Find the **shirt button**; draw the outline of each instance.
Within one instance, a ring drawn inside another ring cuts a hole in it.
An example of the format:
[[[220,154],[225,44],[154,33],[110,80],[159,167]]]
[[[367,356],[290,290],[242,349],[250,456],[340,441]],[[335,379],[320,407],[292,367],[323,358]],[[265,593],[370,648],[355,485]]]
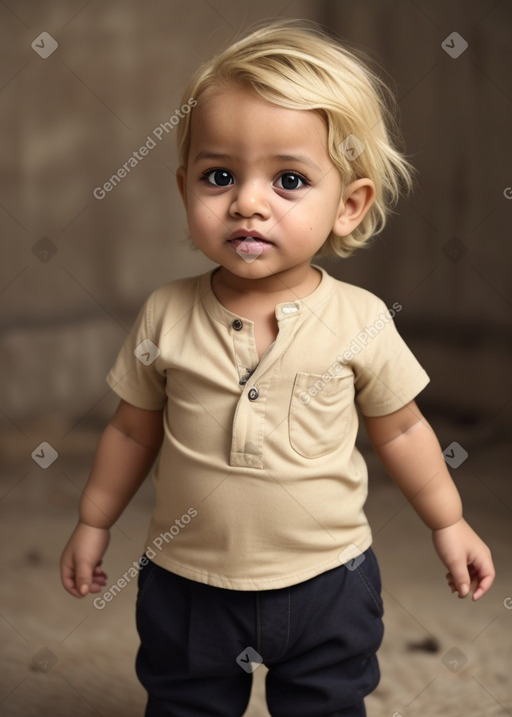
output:
[[[257,388],[258,387],[252,387],[248,392],[248,397],[250,401],[255,401],[259,396],[259,392]]]
[[[239,319],[235,319],[232,323],[232,328],[236,331],[240,331],[243,327],[243,322]]]
[[[286,304],[282,306],[282,311],[285,315],[286,314],[294,313],[298,311],[298,307],[296,305],[292,304]]]

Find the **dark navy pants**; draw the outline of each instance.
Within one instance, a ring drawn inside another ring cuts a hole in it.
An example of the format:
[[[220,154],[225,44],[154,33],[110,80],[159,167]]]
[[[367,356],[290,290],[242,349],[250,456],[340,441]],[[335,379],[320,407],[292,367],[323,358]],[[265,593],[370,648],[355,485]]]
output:
[[[281,589],[258,591],[238,591],[218,588],[177,576],[149,562],[140,572],[137,605],[137,626],[141,641],[136,664],[138,677],[148,693],[147,717],[242,717],[249,701],[253,672],[262,662],[267,666],[266,695],[269,712],[274,717],[365,717],[364,699],[379,683],[379,671],[376,654],[383,635],[381,588],[378,564],[371,548],[357,560],[335,568],[305,582]]]

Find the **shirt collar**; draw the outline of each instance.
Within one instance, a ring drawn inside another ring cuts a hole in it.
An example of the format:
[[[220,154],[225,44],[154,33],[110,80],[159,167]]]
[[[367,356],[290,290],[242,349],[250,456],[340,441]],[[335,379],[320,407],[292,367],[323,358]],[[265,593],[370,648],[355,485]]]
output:
[[[312,293],[303,298],[277,304],[275,308],[276,317],[278,321],[284,320],[314,311],[330,294],[334,287],[335,281],[321,266],[313,265],[322,274],[320,283]],[[212,290],[212,275],[219,267],[199,276],[199,288],[202,301],[206,311],[213,318],[226,325],[230,325],[238,316],[224,307],[219,301]]]

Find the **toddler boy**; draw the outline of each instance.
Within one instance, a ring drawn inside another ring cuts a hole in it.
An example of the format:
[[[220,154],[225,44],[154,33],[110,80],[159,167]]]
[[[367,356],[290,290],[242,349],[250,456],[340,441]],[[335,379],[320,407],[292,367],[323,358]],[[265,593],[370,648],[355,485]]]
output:
[[[383,635],[380,577],[364,507],[367,491],[367,467],[355,444],[359,409],[377,456],[431,531],[452,591],[478,599],[489,589],[495,575],[489,550],[463,519],[460,497],[446,468],[437,439],[414,401],[429,379],[397,332],[389,309],[370,292],[334,279],[311,261],[318,254],[348,255],[381,229],[402,188],[410,184],[410,167],[391,142],[391,122],[384,87],[356,57],[314,29],[282,21],[257,30],[199,69],[183,96],[196,102],[177,127],[180,155],[177,178],[194,244],[218,266],[210,273],[169,283],[154,292],[143,307],[107,380],[122,402],[101,437],[80,508],[80,520],[62,555],[62,577],[66,589],[77,597],[100,592],[107,578],[100,566],[112,527],[161,452],[153,474],[156,497],[139,584],[137,624],[141,640],[136,672],[148,693],[147,717],[211,715],[233,717],[243,714],[249,699],[253,662],[267,664],[267,703],[273,717],[365,716],[364,698],[378,683],[377,651]]]

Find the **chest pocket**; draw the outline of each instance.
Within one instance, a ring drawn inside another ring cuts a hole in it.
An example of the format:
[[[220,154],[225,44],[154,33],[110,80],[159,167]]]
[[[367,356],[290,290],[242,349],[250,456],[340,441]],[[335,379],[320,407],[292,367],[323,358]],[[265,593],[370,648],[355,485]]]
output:
[[[306,458],[316,458],[329,454],[339,446],[341,440],[351,427],[355,412],[354,403],[355,392],[353,373],[331,377],[327,382],[321,375],[298,372],[295,378],[289,410],[289,438],[291,446],[298,454]]]

